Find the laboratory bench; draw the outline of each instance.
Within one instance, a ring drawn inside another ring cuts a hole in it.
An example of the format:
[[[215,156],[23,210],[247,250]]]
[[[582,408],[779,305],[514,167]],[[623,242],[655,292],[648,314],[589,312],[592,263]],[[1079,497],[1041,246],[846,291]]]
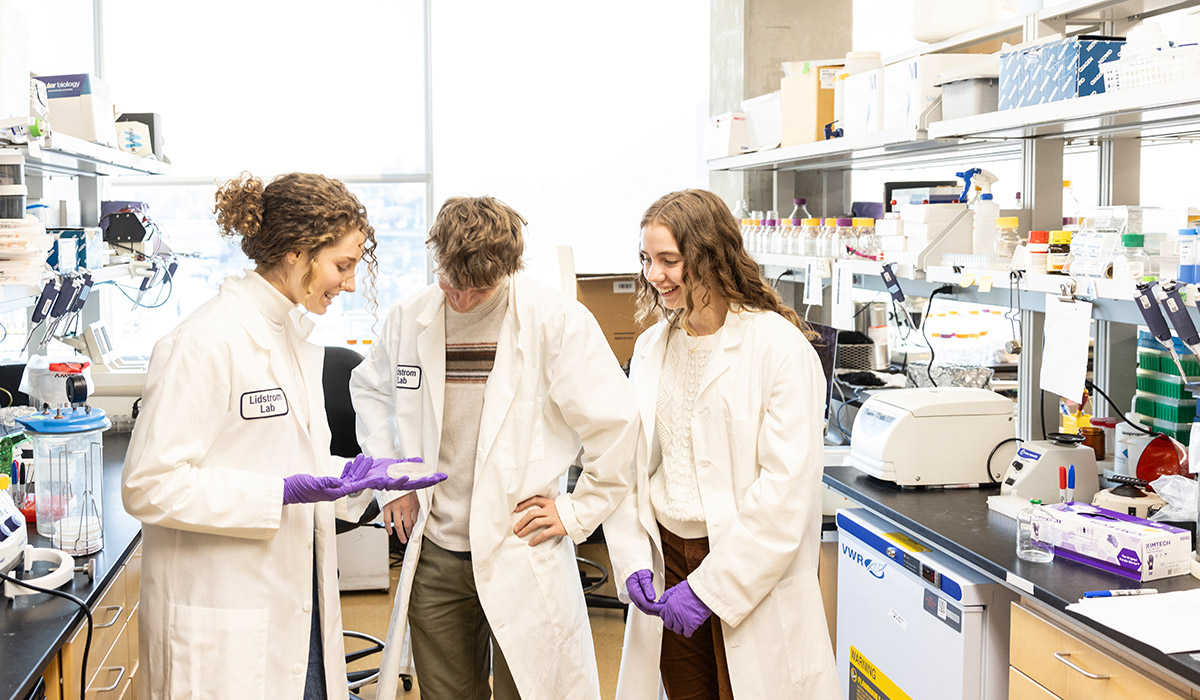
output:
[[[1183,697],[1200,697],[1200,654],[1167,654],[1088,618],[1066,610],[1067,605],[1078,602],[1085,591],[1141,587],[1139,583],[1058,557],[1051,563],[1033,563],[1020,560],[1015,553],[1016,521],[987,508],[987,497],[998,493],[997,488],[905,488],[874,478],[850,466],[825,466],[823,481],[830,489],[885,518],[933,548],[945,552],[1007,586],[1023,597],[1022,605],[1060,623],[1071,632],[1096,644],[1119,660],[1139,668],[1143,674],[1174,688]],[[1200,588],[1200,582],[1191,576],[1178,576],[1146,583],[1162,593]],[[1010,689],[1011,697],[1044,697],[1018,693]]]
[[[77,572],[68,584],[58,589],[82,599],[93,611],[95,628],[88,663],[88,677],[94,677],[109,649],[100,649],[105,643],[112,645],[118,636],[128,629],[128,639],[136,640],[137,569],[127,566],[140,543],[141,523],[124,511],[121,495],[121,471],[130,434],[111,431],[104,433],[103,451],[104,457],[102,494],[104,547],[94,555],[75,557],[77,567],[91,560],[96,566],[92,580]],[[77,605],[67,600],[45,594],[35,594],[4,599],[0,612],[0,699],[25,700],[48,672],[68,684],[78,683],[78,650],[74,637],[86,625],[84,615]],[[115,686],[113,697],[123,697],[131,684],[132,671],[127,670],[114,679],[99,678],[98,683],[112,682]],[[49,548],[51,542],[37,534],[36,527],[30,523],[28,529],[30,545]],[[60,688],[50,688],[45,695],[49,698],[60,697]],[[79,696],[76,684],[74,692],[64,696],[72,699]],[[38,565],[33,573],[41,572],[45,565]],[[131,650],[136,660],[136,641]]]

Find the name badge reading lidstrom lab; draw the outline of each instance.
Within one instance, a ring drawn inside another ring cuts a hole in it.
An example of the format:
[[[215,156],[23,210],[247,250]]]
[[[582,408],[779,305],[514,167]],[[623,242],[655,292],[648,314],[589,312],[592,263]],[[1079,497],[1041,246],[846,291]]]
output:
[[[287,415],[289,411],[288,403],[285,395],[281,388],[275,388],[266,390],[244,393],[241,398],[241,415],[243,419],[249,420]]]
[[[415,390],[420,388],[422,372],[421,367],[417,366],[397,365],[396,369],[395,388]]]

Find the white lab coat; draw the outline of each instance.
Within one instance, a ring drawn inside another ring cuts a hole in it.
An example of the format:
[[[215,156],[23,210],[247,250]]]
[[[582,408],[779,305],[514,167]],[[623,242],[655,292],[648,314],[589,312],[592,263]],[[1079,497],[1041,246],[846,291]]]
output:
[[[513,512],[521,501],[539,495],[553,498],[570,539],[579,544],[599,525],[627,490],[627,474],[637,435],[637,413],[632,390],[591,314],[580,304],[518,274],[509,286],[508,308],[499,333],[495,363],[485,389],[475,466],[469,534],[474,575],[480,601],[523,700],[597,700],[600,696],[591,633],[571,543],[555,537],[534,547],[511,530],[522,516]],[[358,440],[367,454],[379,457],[421,456],[426,465],[399,465],[410,473],[430,472],[438,462],[445,382],[445,295],[434,285],[392,308],[369,357],[352,374],[351,389],[358,420]],[[378,697],[393,697],[405,650],[409,596],[432,495],[420,490],[421,513],[407,547],[381,668]],[[583,444],[582,473],[572,494],[559,494],[559,481]]]
[[[204,304],[156,344],[150,362],[145,394],[123,468],[123,497],[126,510],[144,523],[140,613],[139,697],[150,699],[301,699],[309,651],[315,545],[328,698],[348,697],[336,565],[333,503],[282,505],[283,478],[293,473],[334,474],[329,455],[330,436],[322,399],[323,349],[303,340],[312,324],[254,271],[225,281],[216,297]],[[283,318],[300,364],[304,391],[291,380],[297,374],[275,371],[295,361],[270,350],[267,312]]]
[[[730,311],[701,381],[692,428],[694,453],[711,552],[688,578],[692,590],[720,617],[734,695],[738,699],[831,700],[840,696],[817,577],[818,548],[821,523],[820,494],[824,384],[819,358],[801,332],[777,313]],[[655,425],[655,410],[661,369],[667,346],[667,325],[662,321],[637,339],[632,374],[643,425],[630,492],[603,528],[622,600],[629,600],[623,583],[636,569],[651,569],[658,594],[663,593],[663,553],[650,495],[650,469],[662,463]],[[658,697],[662,620],[630,607],[617,690],[618,700],[647,700]]]

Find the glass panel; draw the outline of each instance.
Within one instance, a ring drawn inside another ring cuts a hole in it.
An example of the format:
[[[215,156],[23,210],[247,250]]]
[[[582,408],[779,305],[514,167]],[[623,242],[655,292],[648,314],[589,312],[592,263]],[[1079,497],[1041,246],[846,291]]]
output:
[[[309,1],[282,4],[211,0],[199,6],[153,0],[106,0],[104,14],[105,70],[118,110],[159,112],[164,117],[165,150],[175,165],[174,175],[231,175],[244,169],[258,174],[296,170],[339,174],[425,173],[424,9],[421,0],[357,0],[344,7]]]
[[[165,233],[165,239],[179,258],[179,266],[172,284],[162,284],[147,290],[141,300],[141,308],[134,310],[138,281],[126,280],[102,286],[103,315],[118,354],[149,354],[154,342],[216,293],[223,279],[252,265],[237,246],[219,236],[212,211],[215,185],[155,185],[130,179],[112,183],[110,199],[151,202],[151,214]],[[372,328],[392,303],[422,287],[427,279],[424,245],[426,185],[422,183],[369,183],[348,183],[349,188],[361,199],[376,230],[379,271],[376,286],[379,311],[373,317],[368,309],[368,270],[360,265],[356,293],[340,295],[324,316],[315,319],[316,327],[310,340],[318,344],[342,344],[370,337]]]
[[[30,32],[29,55],[29,68],[34,74],[47,75],[82,73],[94,73],[95,53],[92,2],[84,0],[40,0],[36,2],[19,2],[19,8],[26,16]]]

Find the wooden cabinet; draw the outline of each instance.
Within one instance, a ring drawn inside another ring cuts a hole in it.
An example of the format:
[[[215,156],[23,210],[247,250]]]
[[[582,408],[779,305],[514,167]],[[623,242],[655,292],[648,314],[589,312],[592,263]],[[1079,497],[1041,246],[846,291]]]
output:
[[[1010,700],[1051,700],[1056,698],[1066,700],[1174,700],[1191,697],[1166,687],[1109,653],[1071,633],[1022,604],[1013,603],[1011,612],[1010,645]]]
[[[138,606],[141,566],[141,544],[117,572],[93,609],[93,632],[88,657],[87,678],[80,678],[81,663],[87,642],[87,621],[78,627],[43,674],[49,698],[78,698],[80,685],[84,686],[86,700],[130,700],[136,697],[134,682],[138,668]]]

